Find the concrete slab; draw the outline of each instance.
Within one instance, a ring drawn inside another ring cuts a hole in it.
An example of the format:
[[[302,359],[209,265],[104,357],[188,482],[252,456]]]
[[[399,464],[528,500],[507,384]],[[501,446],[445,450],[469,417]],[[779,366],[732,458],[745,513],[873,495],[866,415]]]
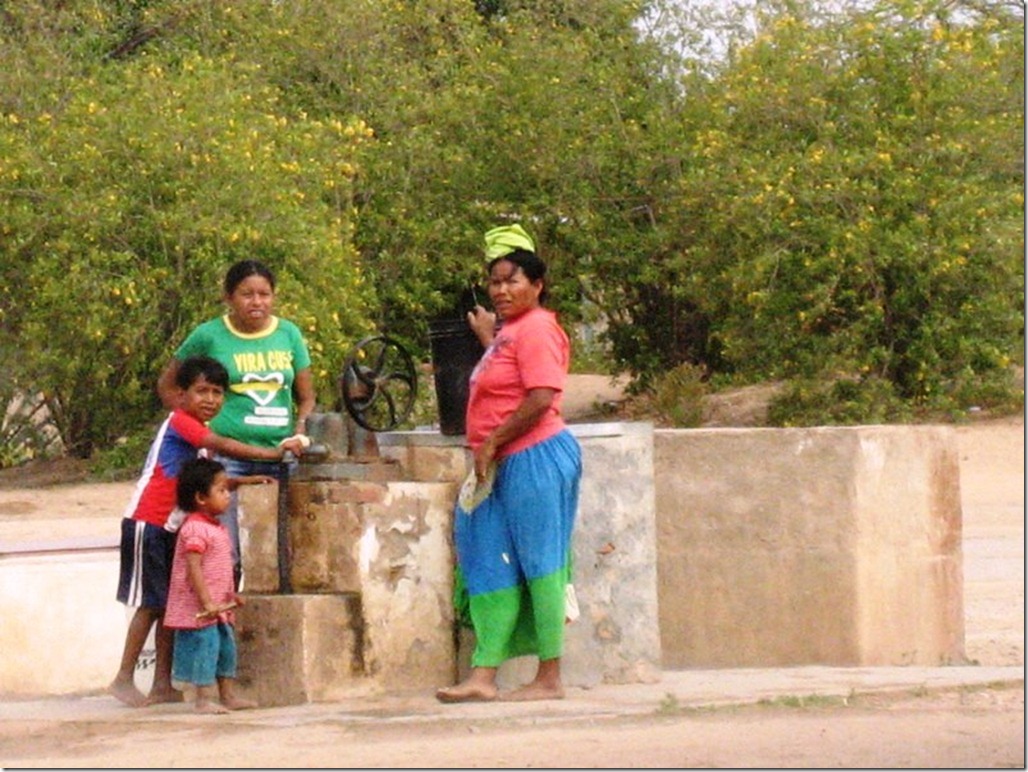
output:
[[[850,697],[859,694],[940,690],[1024,683],[1024,666],[989,667],[955,666],[941,667],[830,668],[812,667],[664,671],[656,683],[601,684],[591,688],[570,688],[565,700],[529,703],[492,702],[443,705],[435,699],[431,690],[362,694],[336,701],[277,707],[228,714],[217,720],[239,725],[279,727],[299,726],[335,717],[350,724],[364,722],[389,723],[402,733],[406,724],[425,722],[501,719],[511,723],[589,719],[607,716],[651,715],[662,710],[748,704],[787,698]],[[105,695],[81,695],[38,699],[0,701],[0,721],[31,721],[90,722],[108,720],[128,721],[134,724],[160,724],[173,715],[176,721],[210,725],[211,717],[193,714],[191,704],[159,705],[143,710],[129,709]]]

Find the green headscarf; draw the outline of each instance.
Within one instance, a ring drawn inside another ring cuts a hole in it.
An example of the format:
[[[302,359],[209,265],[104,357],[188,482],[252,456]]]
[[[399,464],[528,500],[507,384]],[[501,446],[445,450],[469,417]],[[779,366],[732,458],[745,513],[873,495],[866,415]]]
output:
[[[533,240],[519,224],[507,226],[500,226],[487,231],[485,235],[485,253],[488,261],[510,254],[518,248],[535,253],[535,246]]]

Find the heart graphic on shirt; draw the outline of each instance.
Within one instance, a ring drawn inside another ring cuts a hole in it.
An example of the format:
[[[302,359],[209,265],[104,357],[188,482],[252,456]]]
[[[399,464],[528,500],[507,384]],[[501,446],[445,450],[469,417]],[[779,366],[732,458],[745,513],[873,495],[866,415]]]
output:
[[[245,386],[245,393],[260,405],[265,406],[272,402],[279,391],[284,385],[284,377],[279,371],[265,376],[249,373],[245,374],[242,378],[242,382]]]

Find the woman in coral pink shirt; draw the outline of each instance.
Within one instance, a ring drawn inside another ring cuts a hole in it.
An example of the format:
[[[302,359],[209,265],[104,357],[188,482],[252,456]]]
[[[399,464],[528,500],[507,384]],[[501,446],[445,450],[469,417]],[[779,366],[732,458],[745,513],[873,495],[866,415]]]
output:
[[[580,446],[565,426],[560,410],[570,359],[569,339],[552,312],[544,308],[546,269],[529,236],[517,225],[493,229],[486,234],[490,297],[496,316],[479,307],[469,314],[469,323],[487,347],[471,377],[466,430],[480,487],[493,483],[483,501],[457,503],[455,514],[458,595],[467,598],[458,611],[474,627],[476,643],[470,676],[458,685],[437,690],[437,698],[444,702],[486,701],[498,698],[496,671],[505,660],[528,654],[538,655],[539,667],[533,682],[502,696],[508,700],[558,699],[564,696],[560,668],[564,637],[566,588],[570,581],[571,536],[578,501],[581,466]]]

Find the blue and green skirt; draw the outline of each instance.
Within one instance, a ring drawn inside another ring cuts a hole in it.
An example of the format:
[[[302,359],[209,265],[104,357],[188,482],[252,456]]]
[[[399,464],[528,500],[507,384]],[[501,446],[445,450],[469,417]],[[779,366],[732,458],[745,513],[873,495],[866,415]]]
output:
[[[582,468],[580,445],[567,429],[540,443],[501,459],[491,493],[471,514],[456,506],[454,523],[457,556],[455,600],[459,619],[475,629],[476,646],[471,663],[473,667],[497,667],[510,658],[532,654],[544,661],[562,656],[565,620],[565,587],[571,580],[572,532],[577,509]]]

